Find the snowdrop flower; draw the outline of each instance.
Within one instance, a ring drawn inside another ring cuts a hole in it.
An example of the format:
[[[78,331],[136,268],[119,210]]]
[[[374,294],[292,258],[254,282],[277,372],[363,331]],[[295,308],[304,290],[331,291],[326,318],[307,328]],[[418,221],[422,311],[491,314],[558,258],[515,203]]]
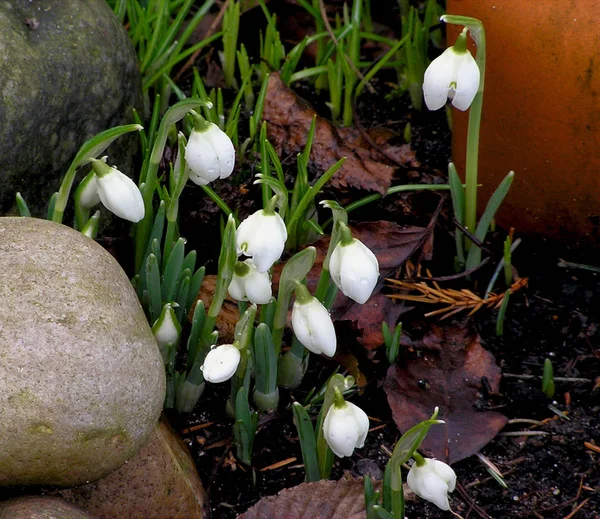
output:
[[[192,131],[185,149],[185,160],[190,172],[189,178],[197,185],[205,185],[219,178],[223,179],[229,177],[234,169],[235,159],[235,150],[231,140],[216,124],[207,122],[204,118],[192,111],[192,113],[196,119],[196,126]]]
[[[263,273],[259,272],[251,259],[248,259],[243,262],[237,262],[235,268],[234,274],[228,290],[231,297],[238,301],[249,301],[255,304],[268,304],[272,295],[271,282],[268,272]]]
[[[322,354],[331,357],[335,354],[337,345],[337,340],[333,323],[328,310],[322,305],[320,301],[311,295],[306,287],[299,282],[296,288],[296,298],[294,302],[292,313],[292,325],[294,333],[302,345],[314,354]]]
[[[271,267],[282,255],[287,237],[286,225],[280,215],[274,211],[267,208],[256,212],[245,219],[239,226],[236,232],[236,244],[238,256],[244,254],[251,257],[258,271],[262,273],[267,272]]]
[[[227,344],[213,348],[209,351],[201,368],[205,380],[209,382],[216,383],[224,382],[232,377],[236,371],[241,357],[240,352],[237,347],[231,344]]]
[[[453,106],[462,111],[467,110],[473,101],[478,91],[480,83],[480,70],[475,60],[466,47],[466,37],[467,29],[465,28],[457,40],[455,45],[448,48],[437,58],[431,62],[424,75],[423,88],[425,103],[430,110],[436,110],[444,106],[448,98],[452,99]]]
[[[144,202],[140,191],[135,183],[128,177],[114,167],[111,167],[101,160],[95,159],[91,159],[93,169],[96,175],[97,192],[102,203],[106,208],[119,217],[135,223],[143,219],[145,213]]]
[[[438,460],[432,459],[424,459],[418,456],[415,463],[411,468],[407,477],[407,483],[410,489],[421,498],[431,502],[441,509],[446,511],[450,510],[448,496],[448,492],[453,492],[456,485],[456,475],[452,468],[446,464]]]
[[[334,402],[329,409],[323,424],[323,431],[324,437],[328,445],[335,454],[339,457],[351,456],[355,448],[360,448],[364,446],[369,427],[369,419],[365,412],[357,406],[344,400],[338,388],[334,388]]]
[[[352,238],[349,228],[342,223],[342,237],[332,253],[329,264],[329,269],[331,278],[337,287],[341,290],[343,294],[357,302],[363,304],[369,299],[377,283],[379,276],[379,265],[377,259],[370,249],[357,239]]]

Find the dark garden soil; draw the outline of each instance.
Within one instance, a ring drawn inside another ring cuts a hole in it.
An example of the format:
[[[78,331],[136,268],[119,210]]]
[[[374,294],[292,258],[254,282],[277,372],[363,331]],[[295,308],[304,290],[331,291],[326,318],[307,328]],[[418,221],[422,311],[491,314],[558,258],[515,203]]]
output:
[[[496,336],[496,312],[483,310],[473,318],[473,324],[480,331],[483,346],[493,353],[504,374],[498,394],[483,394],[483,405],[501,412],[511,420],[502,431],[511,435],[498,436],[480,452],[503,473],[507,488],[503,488],[490,475],[481,461],[473,456],[454,465],[460,486],[453,495],[453,510],[464,517],[501,518],[516,517],[544,519],[574,517],[589,519],[600,518],[600,381],[599,316],[600,292],[600,276],[590,271],[558,267],[558,253],[568,255],[570,251],[557,249],[559,245],[539,240],[526,240],[514,256],[520,275],[529,277],[529,287],[512,297],[507,314],[503,338]],[[199,471],[209,491],[213,516],[220,518],[236,517],[261,498],[304,481],[300,450],[289,404],[293,400],[303,401],[308,389],[326,379],[338,363],[314,357],[301,389],[283,392],[279,412],[262,417],[254,448],[253,469],[235,462],[230,420],[223,411],[228,389],[226,385],[208,386],[194,414],[173,418],[193,453]],[[373,418],[366,445],[351,459],[336,460],[333,478],[340,477],[346,471],[357,477],[367,474],[379,479],[399,433],[392,419],[382,384],[388,366],[382,351],[378,349],[372,361],[360,362],[369,384],[353,400]],[[552,402],[542,394],[540,376],[545,358],[552,359],[555,377],[586,379],[581,381],[556,381],[556,394]],[[420,308],[404,315],[405,331],[414,339],[425,332],[430,321],[422,318]],[[408,503],[407,517],[439,518],[449,516],[421,500]],[[416,354],[410,347],[401,353],[401,358]],[[280,468],[271,467],[278,462],[288,462]],[[534,427],[528,420],[543,422]]]

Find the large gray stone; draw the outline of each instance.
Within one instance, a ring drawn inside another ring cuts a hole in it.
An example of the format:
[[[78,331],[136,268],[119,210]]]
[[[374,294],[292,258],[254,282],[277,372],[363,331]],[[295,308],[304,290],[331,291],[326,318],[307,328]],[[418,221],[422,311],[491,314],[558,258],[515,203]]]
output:
[[[0,502],[0,519],[94,519],[94,516],[67,502],[55,497],[49,497],[33,496],[13,499],[5,502]]]
[[[4,217],[0,223],[0,486],[37,484],[68,486],[89,482],[105,476],[135,455],[148,439],[159,417],[165,393],[165,374],[158,348],[130,282],[115,260],[94,241],[67,227],[44,220]]]
[[[161,419],[157,425],[148,443],[138,454],[119,469],[99,481],[75,488],[58,491],[59,495],[91,513],[99,519],[139,519],[203,519],[208,517],[208,499],[196,470],[193,459],[186,446],[166,422]]]
[[[61,178],[81,145],[96,134],[111,127],[132,122],[132,108],[141,108],[141,84],[135,51],[125,31],[105,0],[0,0],[0,216],[13,209],[15,192],[20,191],[36,216],[42,215],[51,194],[59,188]],[[128,172],[127,148],[135,148],[138,136],[127,136],[119,139],[109,150],[111,164],[117,164],[122,171]]]

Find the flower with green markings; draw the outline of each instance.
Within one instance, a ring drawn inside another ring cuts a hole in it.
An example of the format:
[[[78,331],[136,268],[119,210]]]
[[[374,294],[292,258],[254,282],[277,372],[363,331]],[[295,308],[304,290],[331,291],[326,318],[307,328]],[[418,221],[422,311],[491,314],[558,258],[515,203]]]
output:
[[[143,219],[145,214],[145,209],[142,195],[136,184],[127,176],[114,167],[108,166],[104,161],[96,159],[91,159],[93,169],[96,175],[96,183],[98,196],[105,207],[117,216],[126,220],[136,223]]]
[[[274,211],[273,207],[268,207],[254,213],[241,222],[236,232],[236,244],[238,256],[242,254],[251,257],[258,271],[262,273],[267,272],[271,267],[282,255],[287,237],[287,230],[284,222],[280,215]]]
[[[218,383],[223,382],[231,378],[235,373],[240,362],[241,357],[239,349],[234,345],[230,344],[226,344],[216,347],[212,347],[208,353],[201,368],[205,380],[212,383]]]
[[[369,420],[367,415],[364,411],[354,404],[345,401],[337,386],[334,390],[334,402],[329,409],[323,423],[323,434],[326,441],[331,450],[339,457],[351,456],[356,448],[363,448],[369,427]]]
[[[234,274],[228,289],[229,295],[234,299],[238,301],[249,301],[255,304],[268,304],[272,296],[271,282],[268,272],[259,272],[251,259],[248,259],[243,262],[237,262],[235,268]]]
[[[192,113],[196,119],[196,126],[192,131],[185,149],[185,160],[190,172],[189,178],[197,185],[206,185],[219,178],[223,179],[229,177],[233,171],[235,163],[235,149],[231,140],[216,124],[207,121],[199,115],[192,111]]]
[[[296,298],[294,302],[292,313],[292,324],[293,330],[297,338],[304,347],[313,353],[318,354],[322,354],[331,357],[335,354],[337,346],[337,339],[333,323],[330,315],[328,311],[319,300],[311,295],[306,287],[299,282],[296,287]]]
[[[452,100],[452,105],[462,111],[468,110],[478,91],[480,83],[480,71],[476,61],[466,47],[466,39],[467,29],[465,28],[459,36],[455,45],[448,48],[441,55],[431,62],[424,75],[423,86],[424,99],[429,110],[438,110],[444,106],[448,98]]]
[[[168,303],[163,306],[161,314],[152,327],[152,332],[158,344],[161,349],[169,345],[173,345],[178,343],[181,333],[181,326],[175,314],[172,304]]]
[[[369,299],[379,279],[379,263],[373,252],[360,241],[352,237],[350,230],[346,225],[340,222],[341,230],[341,240],[336,246],[331,256],[329,266],[331,279],[343,294],[357,302],[363,304]]]
[[[432,459],[424,459],[419,455],[414,456],[416,461],[411,468],[407,477],[407,483],[410,489],[420,497],[434,504],[441,509],[446,511],[450,510],[448,497],[448,493],[454,491],[456,484],[456,475],[452,468],[446,464],[438,460]]]

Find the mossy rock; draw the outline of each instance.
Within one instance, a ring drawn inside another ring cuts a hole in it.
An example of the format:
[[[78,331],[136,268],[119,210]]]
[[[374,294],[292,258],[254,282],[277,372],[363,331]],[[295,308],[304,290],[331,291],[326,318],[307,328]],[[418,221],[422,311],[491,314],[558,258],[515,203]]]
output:
[[[88,483],[108,475],[134,456],[147,442],[160,415],[165,395],[165,373],[159,350],[136,294],[127,276],[112,256],[94,241],[66,226],[34,218],[4,217],[0,219],[0,298],[2,302],[0,332],[0,486],[33,485],[71,486]]]
[[[55,497],[49,497],[33,496],[31,497],[22,497],[0,503],[0,519],[94,519],[94,517],[74,505]]]
[[[125,31],[105,0],[0,0],[0,215],[14,211],[15,192],[20,191],[35,216],[42,216],[52,193],[58,190],[60,181],[75,154],[84,142],[105,129],[132,122],[132,109],[141,107],[141,82],[135,51]],[[126,173],[131,162],[130,156],[137,142],[135,135],[119,139],[108,151],[111,161]]]

